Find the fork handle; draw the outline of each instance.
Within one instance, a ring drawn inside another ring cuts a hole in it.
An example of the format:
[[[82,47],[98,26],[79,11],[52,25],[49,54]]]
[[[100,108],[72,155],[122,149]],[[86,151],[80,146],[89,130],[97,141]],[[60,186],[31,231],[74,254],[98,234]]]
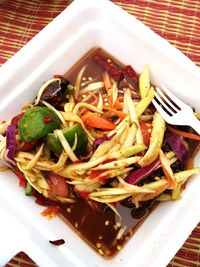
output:
[[[189,126],[190,125],[200,136],[200,122],[195,116],[194,114],[190,119],[191,119],[190,122]]]

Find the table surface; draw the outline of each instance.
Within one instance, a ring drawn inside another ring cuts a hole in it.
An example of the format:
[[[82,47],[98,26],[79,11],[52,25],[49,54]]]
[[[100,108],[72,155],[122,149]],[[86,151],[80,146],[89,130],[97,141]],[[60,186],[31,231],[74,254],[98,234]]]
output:
[[[200,67],[200,0],[149,0],[111,0],[116,4],[140,20],[161,36],[166,39],[180,50]],[[72,0],[59,0],[61,1],[51,0],[48,1],[44,0],[0,0],[0,66],[4,63],[31,39],[35,35],[41,30],[54,18],[72,2]],[[181,266],[195,267],[200,266],[200,222],[188,238],[182,247],[170,262],[168,267],[183,267]],[[6,266],[21,266],[16,257],[14,263],[7,264]],[[23,257],[27,260],[25,255],[22,253],[17,256]],[[37,266],[32,263],[30,266]]]

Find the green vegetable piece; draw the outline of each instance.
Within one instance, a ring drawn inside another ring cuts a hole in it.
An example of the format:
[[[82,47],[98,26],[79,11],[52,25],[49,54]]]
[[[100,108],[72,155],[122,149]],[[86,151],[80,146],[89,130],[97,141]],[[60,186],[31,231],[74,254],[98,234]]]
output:
[[[33,189],[33,188],[29,182],[28,181],[25,189],[25,194],[28,195],[32,195]]]
[[[87,142],[87,137],[83,129],[80,125],[76,124],[71,128],[67,130],[62,130],[63,134],[71,147],[73,146],[75,139],[75,135],[77,135],[77,145],[75,151],[73,152],[77,155],[83,154],[86,150]],[[46,143],[48,146],[50,150],[57,154],[61,154],[63,150],[62,144],[61,144],[59,139],[53,133],[49,133],[46,138]]]
[[[18,125],[19,131],[20,136],[23,141],[28,142],[36,140],[41,138],[45,136],[49,133],[52,132],[60,126],[60,122],[58,116],[50,109],[46,107],[34,107],[27,110],[26,110],[24,114],[19,121]]]

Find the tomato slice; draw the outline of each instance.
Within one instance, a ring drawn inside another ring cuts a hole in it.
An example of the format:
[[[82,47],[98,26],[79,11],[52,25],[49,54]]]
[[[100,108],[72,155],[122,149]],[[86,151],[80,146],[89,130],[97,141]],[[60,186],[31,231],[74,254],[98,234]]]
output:
[[[36,141],[28,142],[24,143],[19,149],[19,151],[25,152],[29,151],[38,145],[38,140],[34,140]]]
[[[23,113],[19,113],[19,114],[13,117],[11,121],[12,126],[13,125],[17,125],[19,120],[20,120],[23,115]]]
[[[65,178],[52,172],[46,172],[46,175],[49,180],[50,190],[49,194],[55,196],[65,197],[69,197],[69,190],[68,185]]]
[[[139,122],[141,129],[143,137],[143,138],[145,145],[149,146],[150,142],[151,133],[152,129],[152,124],[151,122],[147,122],[140,120],[139,121]]]

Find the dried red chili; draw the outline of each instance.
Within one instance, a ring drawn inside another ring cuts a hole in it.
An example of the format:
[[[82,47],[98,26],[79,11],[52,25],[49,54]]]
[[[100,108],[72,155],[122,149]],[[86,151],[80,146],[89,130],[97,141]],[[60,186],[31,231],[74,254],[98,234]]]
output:
[[[50,123],[52,120],[52,116],[48,115],[43,117],[43,122],[46,124]]]
[[[117,67],[110,63],[100,56],[99,55],[95,55],[94,59],[96,63],[102,66],[113,78],[115,80],[118,82],[120,82],[124,77],[124,76],[121,70],[117,68]]]

